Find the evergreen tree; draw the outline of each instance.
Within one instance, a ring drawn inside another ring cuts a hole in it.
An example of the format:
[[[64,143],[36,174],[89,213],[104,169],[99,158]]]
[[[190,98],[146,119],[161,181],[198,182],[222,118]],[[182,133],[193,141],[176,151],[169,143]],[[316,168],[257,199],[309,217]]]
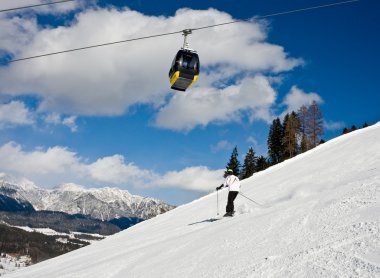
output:
[[[343,130],[342,134],[346,134],[350,132],[346,127],[343,129]]]
[[[253,174],[256,170],[256,158],[255,153],[252,147],[250,147],[245,157],[244,162],[242,169],[241,175],[241,179],[244,179],[249,177],[253,175]]]
[[[240,167],[241,167],[240,163],[238,159],[238,153],[237,146],[235,146],[232,153],[229,161],[226,167],[227,169],[231,169],[233,170],[233,174],[238,177],[240,176]]]
[[[279,118],[276,118],[273,122],[270,128],[267,144],[268,144],[268,153],[271,164],[276,164],[282,161],[283,161],[283,142],[284,132],[283,127]]]
[[[290,114],[286,114],[283,125],[284,131],[283,143],[284,151],[284,159],[287,159],[295,156],[298,152],[299,148],[298,143],[298,139],[300,132],[300,121],[297,114],[294,111]]]
[[[354,124],[353,126],[352,124],[351,131],[353,131],[357,130],[357,128]]]
[[[262,171],[268,168],[269,166],[269,164],[267,160],[264,156],[259,156],[257,159],[256,166],[256,170],[257,172]]]
[[[307,132],[309,140],[310,140],[311,148],[313,148],[317,145],[320,140],[320,136],[324,134],[323,125],[323,116],[319,106],[317,102],[315,101],[314,100],[308,109],[308,111]]]
[[[365,128],[369,126],[367,122],[366,121],[363,125],[363,128]]]

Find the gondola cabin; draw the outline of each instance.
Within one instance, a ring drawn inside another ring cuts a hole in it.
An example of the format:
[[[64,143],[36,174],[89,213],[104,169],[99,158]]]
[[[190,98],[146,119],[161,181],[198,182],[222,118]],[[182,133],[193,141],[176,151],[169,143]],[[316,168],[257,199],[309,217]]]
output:
[[[172,90],[186,91],[197,79],[200,71],[199,57],[195,50],[190,49],[187,40],[188,35],[192,34],[192,29],[183,29],[184,42],[183,46],[178,52],[174,58],[169,72],[169,77]]]
[[[181,91],[185,91],[197,80],[200,70],[199,56],[195,51],[188,49],[180,49],[174,58],[169,73],[170,83],[172,89]]]

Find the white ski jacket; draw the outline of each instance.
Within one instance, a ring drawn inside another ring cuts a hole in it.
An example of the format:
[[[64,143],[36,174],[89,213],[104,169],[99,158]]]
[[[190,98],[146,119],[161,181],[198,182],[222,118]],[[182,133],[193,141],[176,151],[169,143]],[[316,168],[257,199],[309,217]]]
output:
[[[229,187],[229,191],[235,191],[239,192],[240,188],[240,182],[239,178],[234,175],[231,175],[227,176],[223,185],[225,187]]]

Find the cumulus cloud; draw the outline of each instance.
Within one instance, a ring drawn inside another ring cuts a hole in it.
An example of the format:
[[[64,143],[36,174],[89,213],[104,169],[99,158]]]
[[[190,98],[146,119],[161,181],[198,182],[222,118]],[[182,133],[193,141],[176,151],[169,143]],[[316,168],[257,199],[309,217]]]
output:
[[[316,93],[311,92],[309,93],[304,92],[303,90],[298,88],[297,86],[293,86],[289,92],[285,97],[283,103],[283,104],[287,106],[287,110],[283,113],[285,114],[287,112],[296,111],[303,105],[307,106],[311,105],[314,100],[318,103],[323,103],[323,101],[321,97]]]
[[[33,12],[41,14],[56,14],[65,13],[69,11],[73,10],[85,4],[83,1],[76,1],[60,3],[48,5],[40,6],[36,5],[50,3],[55,1],[40,0],[36,0],[32,1],[28,0],[20,0],[16,1],[12,0],[2,0],[0,3],[0,10],[6,10],[24,7],[31,6],[37,6],[24,9],[18,9],[7,12],[12,14],[19,13],[28,13]],[[92,0],[88,2],[93,2]]]
[[[62,119],[62,124],[68,127],[69,127],[72,132],[76,132],[78,128],[76,122],[77,117],[75,116],[68,116],[70,117],[66,117]]]
[[[147,40],[52,56],[8,65],[0,68],[0,94],[9,94],[13,96],[23,95],[32,93],[41,100],[37,111],[44,112],[54,112],[67,115],[122,115],[134,104],[146,104],[161,108],[156,123],[159,127],[187,130],[199,125],[204,126],[210,122],[231,121],[231,117],[239,116],[241,111],[247,111],[252,118],[269,119],[268,107],[273,103],[273,90],[262,75],[263,85],[254,84],[255,88],[249,88],[249,83],[259,81],[254,77],[243,77],[262,72],[275,74],[290,70],[303,62],[301,60],[289,57],[282,46],[271,44],[265,41],[267,34],[264,24],[257,22],[243,22],[217,28],[196,31],[190,37],[190,46],[198,51],[201,60],[202,72],[198,82],[190,93],[181,95],[175,94],[170,102],[164,103],[171,95],[167,73],[173,57],[182,44],[181,34]],[[175,31],[234,20],[229,14],[212,9],[200,11],[185,9],[178,10],[174,16],[148,16],[126,8],[121,10],[111,9],[92,8],[77,13],[75,20],[63,26],[53,27],[39,26],[35,18],[23,17],[0,18],[0,25],[6,25],[5,29],[0,28],[0,37],[5,39],[7,46],[2,50],[18,58],[53,52],[106,42],[110,42]],[[178,116],[177,112],[181,107],[185,109],[186,117],[182,117],[184,124],[173,123],[169,118]],[[243,105],[236,99],[239,97],[259,102],[252,110],[252,104]],[[204,115],[210,103],[215,103],[210,116]],[[200,110],[199,117],[190,113],[189,109]],[[201,96],[206,102],[206,107],[199,107]]]
[[[78,129],[78,127],[76,123],[77,117],[78,116],[73,116],[63,117],[59,114],[54,112],[52,113],[50,113],[44,116],[44,119],[45,123],[55,125],[63,125],[69,127],[72,132],[76,132]]]
[[[257,139],[253,136],[250,136],[246,139],[247,143],[254,145],[252,146],[257,146],[258,144],[258,143]]]
[[[211,151],[214,153],[224,150],[232,150],[234,146],[232,143],[226,140],[222,140],[220,141],[214,145],[211,146]]]
[[[324,121],[324,128],[327,130],[341,130],[346,126],[344,122],[338,121],[340,122],[332,121]]]
[[[10,142],[0,147],[0,168],[4,171],[16,172],[17,173],[34,176],[40,176],[62,174],[69,172],[75,171],[75,167],[79,166],[79,160],[80,160],[74,152],[70,151],[66,148],[60,147],[53,147],[45,150],[37,148],[37,149],[30,151],[26,151],[22,149],[22,146],[14,142]]]
[[[57,146],[45,149],[41,148],[37,148],[32,150],[24,150],[22,146],[14,142],[10,142],[0,146],[0,172],[8,174],[17,177],[26,178],[41,186],[54,186],[58,184],[70,182],[91,186],[94,184],[107,185],[111,184],[121,187],[150,188],[159,187],[184,189],[188,190],[206,192],[213,188],[218,183],[222,182],[223,170],[211,170],[206,167],[201,166],[195,167],[189,167],[179,171],[172,171],[162,175],[140,167],[131,162],[127,162],[124,156],[118,154],[104,157],[98,159],[94,162],[89,162],[82,158],[76,153],[64,147]]]
[[[11,102],[4,104],[0,104],[0,127],[5,127],[19,125],[30,125],[34,124],[34,113],[27,108],[23,102],[17,101],[11,101]]]
[[[132,163],[126,163],[124,158],[121,154],[112,156],[101,158],[86,167],[89,175],[92,179],[103,182],[110,182],[114,184],[130,184],[136,186],[142,186],[144,181],[148,181],[152,180],[155,175],[154,173],[147,170],[141,169]]]
[[[199,125],[204,127],[211,122],[233,122],[240,121],[245,112],[251,120],[260,119],[267,121],[271,120],[269,108],[274,104],[276,98],[276,94],[266,77],[260,75],[252,78],[245,78],[240,83],[229,86],[223,89],[218,89],[209,87],[208,89],[197,87],[188,93],[178,94],[173,97],[168,104],[161,108],[157,116],[155,124],[159,127],[180,130],[189,130]]]
[[[5,16],[0,13],[0,39],[1,43],[0,50],[0,54],[11,53],[17,54],[24,50],[26,45],[30,44],[34,37],[38,31],[37,23],[35,18],[25,18],[16,16],[10,18]]]
[[[223,180],[223,176],[224,170],[211,170],[203,166],[197,167],[189,167],[184,169],[180,171],[172,171],[167,173],[154,182],[156,185],[164,187],[175,187],[195,191],[206,192],[211,190],[215,188],[215,185],[219,185]]]

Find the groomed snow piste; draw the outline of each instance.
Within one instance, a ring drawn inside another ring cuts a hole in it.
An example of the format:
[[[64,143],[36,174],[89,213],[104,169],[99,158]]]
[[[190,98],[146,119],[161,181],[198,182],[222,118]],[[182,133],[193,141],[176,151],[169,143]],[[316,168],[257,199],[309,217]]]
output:
[[[94,244],[8,275],[9,278],[24,277],[32,278],[85,277],[91,278],[124,277],[173,277],[177,278],[192,277],[348,277],[380,277],[380,123],[334,139],[306,153],[257,174],[242,182],[242,194],[266,206],[260,207],[240,195],[235,202],[237,216],[212,222],[208,220],[217,215],[217,197],[216,192],[135,226]],[[227,189],[219,192],[219,214],[223,214],[226,201]]]

